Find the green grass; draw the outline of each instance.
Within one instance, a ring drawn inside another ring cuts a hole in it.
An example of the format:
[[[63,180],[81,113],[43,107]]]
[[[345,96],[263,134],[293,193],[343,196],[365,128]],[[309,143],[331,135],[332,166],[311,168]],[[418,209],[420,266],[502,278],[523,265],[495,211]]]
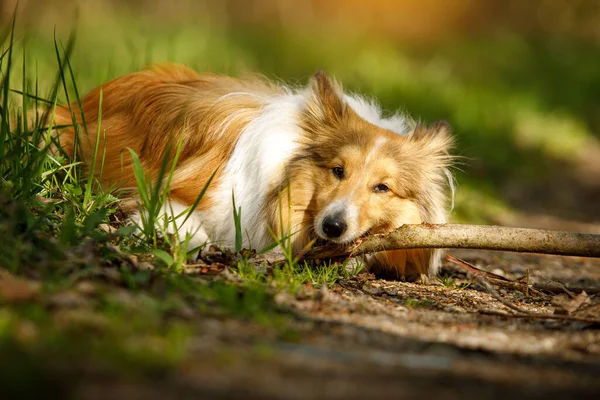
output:
[[[449,275],[441,275],[437,277],[437,280],[443,287],[451,289],[461,290],[466,289],[470,286],[470,282],[457,283],[455,278],[453,276]]]
[[[558,171],[578,182],[576,174],[580,152],[597,143],[600,124],[594,104],[600,92],[600,74],[593,66],[600,62],[599,51],[591,44],[567,42],[556,39],[536,40],[505,34],[489,35],[483,38],[461,38],[437,42],[434,47],[413,48],[390,40],[365,36],[351,36],[318,30],[313,32],[254,28],[249,29],[220,24],[207,18],[188,25],[157,24],[151,17],[129,18],[126,12],[121,15],[87,17],[83,14],[70,64],[82,94],[110,78],[140,69],[152,62],[181,62],[198,70],[234,74],[255,72],[294,83],[302,83],[318,69],[324,69],[339,78],[349,90],[362,92],[377,98],[387,110],[404,110],[428,122],[445,118],[450,122],[457,138],[457,153],[465,158],[465,164],[457,174],[460,186],[470,193],[483,191],[494,203],[505,210],[511,210],[510,198],[503,196],[507,184],[517,192],[531,191],[534,184]],[[40,29],[31,31],[24,41],[28,49],[27,66],[35,65],[42,87],[50,86],[56,67],[52,36]],[[485,222],[491,213],[468,195],[456,204],[454,220]],[[66,87],[73,99],[73,82],[67,82]],[[20,81],[22,73],[17,70],[14,79]],[[99,28],[104,32],[101,38],[96,34]]]
[[[433,301],[426,299],[421,299],[409,298],[408,300],[407,298],[405,305],[408,309],[421,308],[425,308],[431,305]]]

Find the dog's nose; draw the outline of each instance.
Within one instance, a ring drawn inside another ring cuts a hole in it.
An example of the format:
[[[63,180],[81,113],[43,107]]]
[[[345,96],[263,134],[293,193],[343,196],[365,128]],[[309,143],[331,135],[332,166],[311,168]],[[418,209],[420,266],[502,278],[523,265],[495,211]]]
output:
[[[335,215],[330,215],[324,218],[322,225],[323,231],[328,238],[337,238],[341,236],[347,229],[347,225],[342,214],[333,214]]]

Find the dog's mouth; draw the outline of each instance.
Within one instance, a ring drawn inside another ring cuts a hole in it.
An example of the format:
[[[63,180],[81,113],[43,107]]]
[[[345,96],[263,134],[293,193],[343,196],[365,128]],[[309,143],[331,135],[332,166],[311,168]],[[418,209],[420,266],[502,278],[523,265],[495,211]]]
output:
[[[315,246],[323,246],[329,244],[327,243],[332,243],[329,240],[318,237],[315,242]]]
[[[371,230],[368,230],[358,237],[354,239],[349,241],[339,242],[329,239],[325,239],[321,237],[317,237],[315,244],[315,246],[322,246],[331,244],[338,245],[347,245],[366,238],[367,237],[371,234]]]

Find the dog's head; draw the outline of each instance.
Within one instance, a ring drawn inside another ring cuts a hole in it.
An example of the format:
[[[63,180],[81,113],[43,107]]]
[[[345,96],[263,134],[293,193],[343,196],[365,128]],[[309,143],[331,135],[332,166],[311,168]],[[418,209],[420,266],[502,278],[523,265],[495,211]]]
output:
[[[368,233],[385,233],[404,224],[433,223],[444,222],[448,184],[451,179],[448,170],[452,158],[448,153],[453,141],[447,123],[441,122],[431,126],[417,125],[404,135],[382,127],[389,125],[390,121],[369,122],[360,116],[365,111],[355,110],[344,96],[338,84],[319,71],[311,82],[310,99],[302,117],[302,126],[306,133],[305,150],[300,162],[311,170],[313,193],[314,230],[320,238],[339,243],[350,242]]]

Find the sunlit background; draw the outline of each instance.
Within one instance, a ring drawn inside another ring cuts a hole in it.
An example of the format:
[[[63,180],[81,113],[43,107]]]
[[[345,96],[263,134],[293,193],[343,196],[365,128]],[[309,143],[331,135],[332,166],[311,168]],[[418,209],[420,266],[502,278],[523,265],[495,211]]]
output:
[[[458,144],[456,153],[464,157],[456,173],[459,186],[453,216],[454,221],[599,232],[600,209],[600,2],[595,0],[321,0],[303,1],[281,0],[120,0],[19,0],[17,15],[17,47],[25,52],[27,77],[38,80],[41,94],[50,86],[57,69],[55,43],[65,46],[72,31],[77,39],[71,60],[80,92],[85,92],[104,81],[141,68],[153,62],[179,62],[199,70],[233,74],[256,72],[294,84],[302,83],[319,68],[339,78],[347,89],[378,98],[386,110],[401,109],[424,121],[448,120],[454,129]],[[0,20],[3,32],[9,27],[17,1],[0,1]]]

